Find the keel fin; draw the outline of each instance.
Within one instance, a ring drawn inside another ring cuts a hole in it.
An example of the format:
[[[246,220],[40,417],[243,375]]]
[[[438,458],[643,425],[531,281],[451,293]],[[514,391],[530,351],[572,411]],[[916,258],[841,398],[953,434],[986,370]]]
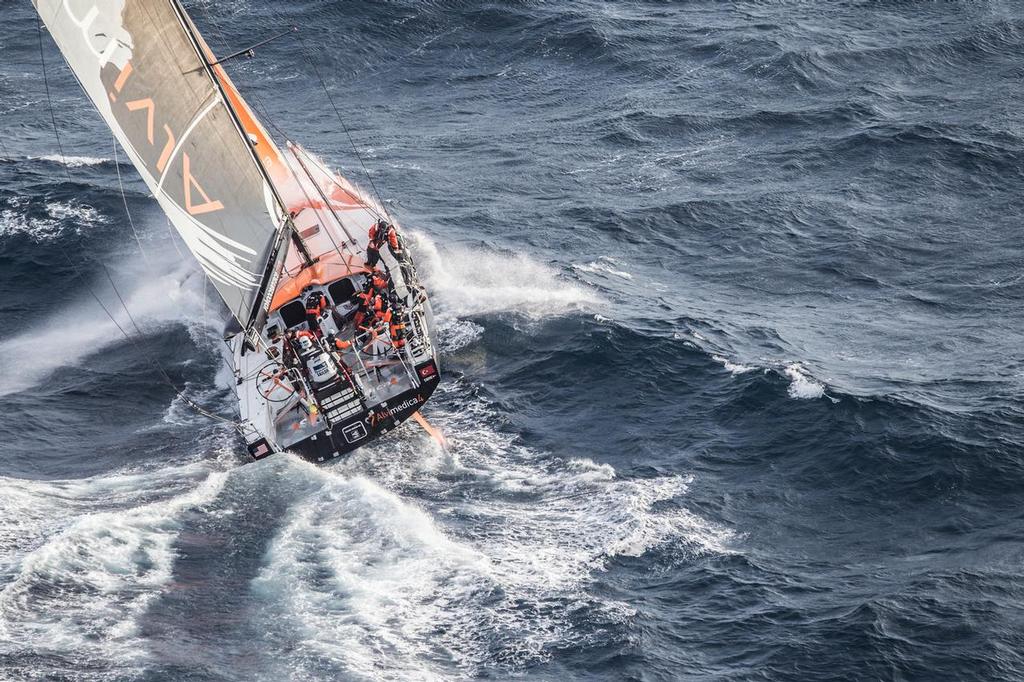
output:
[[[429,423],[423,416],[419,410],[411,415],[429,436],[430,435],[439,445],[443,450],[448,451],[448,443],[441,431]]]

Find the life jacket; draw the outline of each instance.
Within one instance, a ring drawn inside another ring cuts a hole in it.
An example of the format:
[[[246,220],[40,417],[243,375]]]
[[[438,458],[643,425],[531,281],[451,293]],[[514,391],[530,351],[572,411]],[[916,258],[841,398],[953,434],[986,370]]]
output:
[[[373,248],[374,250],[378,250],[388,238],[388,232],[393,229],[383,220],[379,220],[370,227],[368,232],[369,242],[368,246]]]

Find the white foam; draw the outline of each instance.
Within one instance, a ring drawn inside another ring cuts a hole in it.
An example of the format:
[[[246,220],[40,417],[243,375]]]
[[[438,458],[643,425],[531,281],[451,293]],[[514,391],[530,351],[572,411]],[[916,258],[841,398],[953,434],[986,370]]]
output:
[[[109,346],[126,342],[123,334],[90,296],[68,308],[56,310],[50,319],[35,328],[0,341],[0,356],[30,358],[32,362],[23,362],[11,367],[0,376],[0,396],[28,389],[36,385],[61,367],[73,366]],[[202,288],[187,268],[180,267],[171,273],[152,272],[135,281],[133,287],[118,283],[127,308],[144,333],[153,331],[166,323],[181,321],[189,314],[198,318],[202,309]],[[108,287],[97,283],[95,289],[120,327],[139,343],[146,343],[146,339],[139,336],[116,296]]]
[[[228,475],[207,462],[194,462],[147,472],[126,472],[85,479],[45,482],[0,478],[0,547],[9,559],[2,567],[9,577],[0,593],[0,639],[7,651],[29,653],[35,656],[56,655],[66,660],[87,661],[121,670],[136,669],[146,650],[137,639],[137,619],[171,579],[174,559],[173,544],[179,533],[183,515],[216,499]]]
[[[437,333],[441,351],[445,353],[454,353],[474,343],[481,338],[484,332],[484,328],[474,322],[445,316],[439,319],[437,327]]]
[[[59,155],[46,155],[38,157],[29,157],[40,160],[58,163],[62,163],[69,167],[76,167],[93,166],[108,163],[112,163],[112,159],[86,156],[66,156],[62,157]]]
[[[734,375],[741,375],[752,371],[756,369],[755,367],[734,363],[722,356],[718,355],[712,355],[713,360],[722,364],[725,369]]]
[[[633,280],[633,275],[625,270],[618,269],[618,261],[610,257],[604,256],[596,260],[582,265],[574,265],[573,267],[578,271],[594,274],[601,274],[614,276],[627,281]]]
[[[79,203],[49,202],[46,207],[47,211],[51,218],[60,221],[74,221],[79,228],[83,226],[91,226],[104,221],[104,217],[93,207]]]
[[[789,396],[796,399],[817,399],[825,396],[825,389],[824,385],[814,380],[800,363],[792,363],[785,368],[785,374],[791,381],[788,391]]]
[[[625,620],[633,613],[626,604],[594,595],[590,586],[613,557],[639,556],[661,547],[671,555],[731,552],[732,533],[695,515],[681,506],[692,480],[681,476],[622,480],[611,466],[586,459],[561,460],[519,445],[514,437],[492,427],[501,417],[484,402],[474,398],[452,413],[431,409],[430,417],[452,443],[449,457],[416,431],[404,429],[384,442],[363,449],[341,466],[319,469],[291,459],[286,478],[305,477],[315,483],[315,491],[297,501],[269,551],[253,590],[261,599],[260,617],[266,629],[290,633],[288,670],[298,678],[315,677],[316,665],[328,660],[346,676],[379,680],[421,680],[473,676],[496,661],[511,668],[546,659],[553,647],[571,646],[576,638],[587,636],[569,619],[594,610],[604,622]],[[465,386],[446,386],[443,390],[466,394]],[[374,482],[361,477],[360,471],[373,471]],[[408,502],[413,492],[419,504]]]
[[[412,232],[413,248],[428,290],[436,298],[439,311],[458,317],[509,312],[535,319],[559,315],[593,306],[601,301],[593,291],[560,277],[555,270],[521,254],[513,255],[451,244],[442,248],[422,233]]]
[[[0,237],[21,234],[27,235],[37,242],[51,241],[63,236],[68,232],[80,233],[83,228],[94,226],[104,220],[103,216],[93,207],[76,202],[51,202],[46,204],[47,217],[30,218],[28,210],[29,200],[17,197],[7,200],[7,207],[0,211]]]

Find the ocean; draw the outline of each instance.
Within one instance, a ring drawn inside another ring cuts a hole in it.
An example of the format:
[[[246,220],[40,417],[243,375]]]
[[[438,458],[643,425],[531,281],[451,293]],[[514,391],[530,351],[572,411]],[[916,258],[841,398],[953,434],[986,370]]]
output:
[[[4,0],[0,48],[0,679],[117,681],[322,680],[1023,680],[1024,669],[1024,4],[1008,0],[922,2],[846,0],[713,1],[191,0],[184,3],[215,51],[223,56],[295,25],[301,30],[227,64],[232,78],[276,134],[304,144],[358,184],[375,186],[409,237],[437,312],[444,382],[423,412],[451,441],[444,452],[412,424],[334,464],[317,467],[283,455],[252,464],[229,426],[194,413],[158,375],[158,363],[191,399],[217,414],[234,415],[229,373],[219,352],[224,309],[44,33],[43,51],[63,157],[50,123],[35,12],[27,0]],[[352,141],[328,104],[317,70],[337,102]]]

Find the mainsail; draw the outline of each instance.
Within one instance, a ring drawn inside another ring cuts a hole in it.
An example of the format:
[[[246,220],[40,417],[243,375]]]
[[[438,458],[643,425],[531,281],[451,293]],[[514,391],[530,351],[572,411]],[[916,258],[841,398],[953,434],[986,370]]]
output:
[[[238,117],[239,108],[249,120],[252,114],[233,88],[225,92],[220,70],[215,74],[202,54],[207,49],[175,0],[32,0],[69,65],[182,238],[215,285],[222,298],[244,328],[260,318],[263,301],[273,295],[273,283],[284,259],[283,234],[289,219],[263,162],[280,169],[280,153],[262,130],[247,132]]]

